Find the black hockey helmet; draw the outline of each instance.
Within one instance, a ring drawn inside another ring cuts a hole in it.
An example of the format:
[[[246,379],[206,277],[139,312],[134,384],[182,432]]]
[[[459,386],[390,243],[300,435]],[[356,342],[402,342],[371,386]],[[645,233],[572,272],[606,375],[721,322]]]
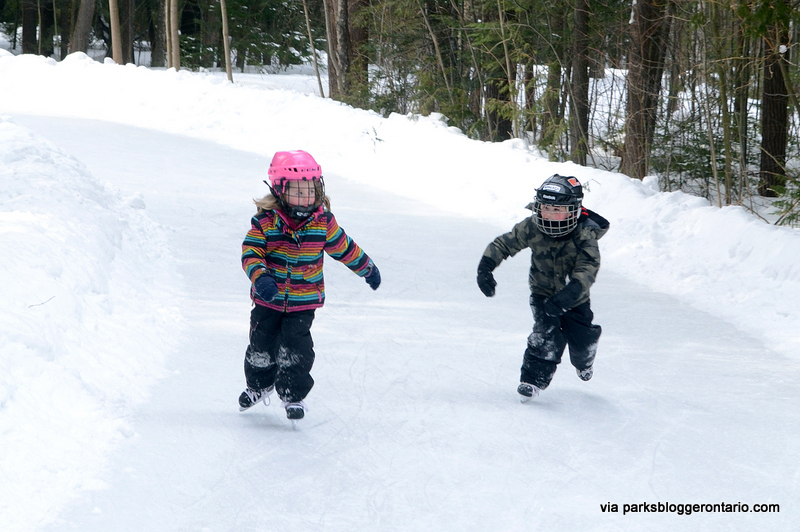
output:
[[[582,187],[577,178],[570,176],[562,176],[555,174],[545,180],[537,190],[533,205],[534,220],[538,228],[544,233],[552,237],[564,236],[574,230],[577,225],[581,210],[583,196]],[[556,210],[561,211],[557,215],[552,212]],[[545,212],[544,217],[542,212],[543,208]]]

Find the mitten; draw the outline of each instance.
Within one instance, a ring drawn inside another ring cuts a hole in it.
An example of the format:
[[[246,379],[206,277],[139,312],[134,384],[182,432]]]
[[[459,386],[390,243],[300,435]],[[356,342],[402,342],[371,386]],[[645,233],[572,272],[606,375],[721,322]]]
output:
[[[562,315],[575,306],[575,302],[579,299],[582,289],[579,282],[570,281],[565,287],[549,298],[545,300],[544,305],[545,312],[548,316],[557,317]]]
[[[493,276],[492,272],[497,266],[495,262],[490,258],[486,256],[482,257],[478,267],[477,280],[478,285],[483,294],[487,297],[492,297],[495,293],[496,282]]]
[[[365,277],[366,282],[373,290],[377,290],[381,282],[381,278],[380,273],[376,265],[373,263],[370,268],[369,271]]]
[[[275,278],[269,273],[264,273],[258,277],[254,283],[254,288],[258,297],[264,301],[268,302],[273,300],[278,294],[278,288]]]
[[[560,307],[555,303],[553,301],[553,297],[549,297],[544,302],[544,308],[545,314],[551,317],[560,317],[568,311]]]

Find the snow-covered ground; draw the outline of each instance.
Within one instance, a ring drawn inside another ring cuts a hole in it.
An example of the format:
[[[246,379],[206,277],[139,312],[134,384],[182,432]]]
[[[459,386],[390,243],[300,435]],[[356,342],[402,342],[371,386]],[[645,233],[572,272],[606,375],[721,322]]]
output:
[[[617,174],[543,160],[519,141],[491,144],[472,141],[437,117],[380,116],[317,97],[317,80],[307,74],[245,78],[233,85],[216,75],[100,64],[78,53],[61,62],[0,51],[0,389],[0,530],[711,530],[797,530],[800,526],[799,383],[800,356],[800,234],[760,222],[739,208],[718,209],[682,193],[666,194]],[[239,266],[240,245],[274,150],[305,148],[321,162],[337,219],[379,264],[385,282],[376,293],[334,260],[325,262],[329,299],[313,326],[317,355],[308,416],[294,432],[276,405],[239,415],[236,406],[248,329],[248,283]],[[515,385],[530,322],[524,253],[498,268],[498,296],[486,300],[475,286],[475,268],[486,243],[521,219],[536,186],[554,172],[577,175],[588,189],[585,205],[610,218],[613,228],[601,242],[604,265],[592,295],[597,322],[605,327],[593,381],[581,383],[566,363],[540,398],[523,406],[516,398]],[[624,504],[780,504],[780,513],[623,513]],[[619,513],[602,512],[605,504],[618,504]]]

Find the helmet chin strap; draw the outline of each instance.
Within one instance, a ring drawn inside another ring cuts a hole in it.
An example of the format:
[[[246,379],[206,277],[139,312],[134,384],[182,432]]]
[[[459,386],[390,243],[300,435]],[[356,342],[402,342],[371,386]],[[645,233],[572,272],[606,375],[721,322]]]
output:
[[[314,210],[309,210],[305,208],[293,207],[289,207],[287,213],[291,218],[299,220],[303,220],[311,216]]]
[[[267,185],[269,190],[270,190],[271,194],[277,198],[281,198],[280,197],[279,195],[267,180],[263,180],[263,182]]]

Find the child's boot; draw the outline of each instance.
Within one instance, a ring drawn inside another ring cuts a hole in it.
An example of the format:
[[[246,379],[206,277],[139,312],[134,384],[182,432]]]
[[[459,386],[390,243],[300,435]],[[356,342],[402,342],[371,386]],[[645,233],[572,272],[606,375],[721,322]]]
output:
[[[239,410],[244,411],[250,408],[259,402],[264,401],[265,405],[269,405],[269,396],[274,390],[274,385],[270,385],[267,389],[257,390],[248,387],[245,391],[243,391],[239,398]]]
[[[517,391],[520,396],[520,402],[526,402],[538,396],[540,391],[536,386],[529,383],[521,382],[518,387]]]
[[[588,381],[592,378],[593,374],[593,369],[591,366],[583,370],[576,368],[577,376],[583,381]]]

